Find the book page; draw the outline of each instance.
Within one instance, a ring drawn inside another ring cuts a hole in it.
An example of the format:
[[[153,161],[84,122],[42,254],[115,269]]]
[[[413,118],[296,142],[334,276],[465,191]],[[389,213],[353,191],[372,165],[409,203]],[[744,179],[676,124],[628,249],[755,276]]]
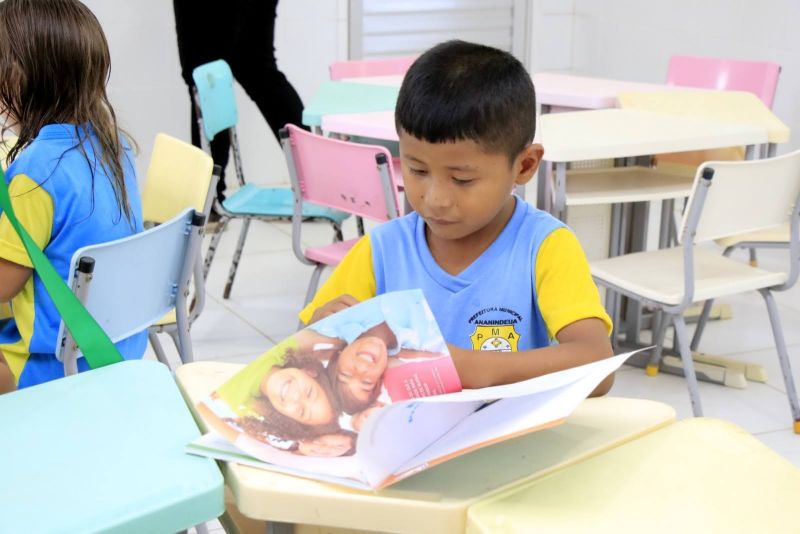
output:
[[[420,453],[409,461],[399,463],[391,474],[380,468],[390,464],[382,457],[382,450],[378,446],[374,451],[365,443],[365,451],[371,457],[374,453],[380,460],[373,467],[371,459],[363,458],[364,472],[371,485],[383,477],[380,485],[392,483],[421,470],[459,455],[493,443],[561,423],[587,397],[602,380],[621,365],[633,352],[574,368],[513,384],[463,392],[432,398],[420,399],[414,403],[392,406],[392,412],[414,411],[415,419],[435,419],[437,414],[455,413],[460,409],[462,418],[447,432],[429,446],[420,447]],[[376,428],[371,430],[379,436],[373,438],[374,443],[381,445],[384,439],[404,440],[402,436],[395,436],[399,423],[385,414],[374,422]],[[407,434],[415,435],[417,428],[408,428]],[[471,413],[463,413],[470,408]]]
[[[268,463],[254,456],[248,454],[225,438],[218,434],[211,432],[197,438],[186,446],[186,451],[191,454],[210,457],[219,460],[229,461],[286,474],[334,483],[361,490],[371,489],[366,484],[353,478],[351,466],[339,465],[343,469],[330,470],[336,474],[327,475],[317,472],[310,476],[303,467],[296,468],[280,465],[276,463]],[[354,470],[358,470],[357,463],[353,457],[346,457],[341,459],[355,464]]]
[[[418,400],[408,401],[388,406],[366,424],[358,439],[358,446],[361,453],[360,461],[364,478],[373,488],[379,486],[411,458],[417,455],[475,411],[482,405],[484,401],[464,399],[463,401],[455,401],[440,403],[422,403]]]
[[[461,384],[443,338],[421,291],[412,290],[384,294],[330,316],[294,334],[265,353],[234,376],[198,405],[199,412],[213,429],[246,453],[266,463],[302,470],[308,477],[316,473],[332,476],[360,479],[358,434],[369,420],[385,407],[404,400],[461,391]],[[407,460],[419,451],[414,449],[409,451],[395,450],[394,455],[408,454],[401,460]],[[435,438],[450,429],[450,425],[439,430]]]

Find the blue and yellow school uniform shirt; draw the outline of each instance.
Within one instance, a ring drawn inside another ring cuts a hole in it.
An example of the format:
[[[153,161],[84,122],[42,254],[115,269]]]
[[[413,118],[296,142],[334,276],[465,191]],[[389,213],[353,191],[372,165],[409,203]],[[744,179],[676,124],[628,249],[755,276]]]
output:
[[[78,126],[66,124],[54,124],[43,127],[32,143],[18,154],[6,173],[12,205],[19,220],[66,282],[73,253],[81,247],[126,237],[142,230],[141,204],[130,151],[126,150],[123,165],[129,202],[133,219],[129,221],[120,210],[108,175],[100,166],[91,145],[85,139],[86,132],[92,135],[90,128],[81,126],[85,156],[79,148]],[[54,357],[61,318],[35,271],[11,302],[13,317],[0,323],[0,348],[21,388],[63,376],[63,365]],[[28,254],[6,216],[0,214],[0,258],[23,266],[32,267]],[[141,332],[116,344],[125,359],[142,357],[146,343],[146,332]],[[79,371],[88,368],[85,359],[79,358]]]
[[[424,221],[416,212],[376,227],[371,234],[360,239],[338,266],[310,303],[299,315],[307,324],[316,308],[343,294],[350,294],[360,300],[394,290],[419,288],[423,290],[446,341],[459,347],[492,351],[520,351],[548,346],[563,327],[584,318],[600,318],[611,329],[611,322],[600,301],[598,291],[591,277],[587,260],[575,235],[558,220],[516,197],[515,210],[505,228],[487,250],[462,272],[454,276],[446,272],[436,263],[427,245]]]

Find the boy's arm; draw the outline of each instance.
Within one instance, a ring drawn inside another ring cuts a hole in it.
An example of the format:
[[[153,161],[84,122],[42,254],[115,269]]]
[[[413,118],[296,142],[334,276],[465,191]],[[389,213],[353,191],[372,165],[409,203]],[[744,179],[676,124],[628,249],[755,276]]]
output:
[[[372,252],[369,236],[363,236],[351,249],[337,266],[326,282],[319,289],[313,299],[299,314],[300,320],[307,325],[311,324],[325,317],[376,295],[376,286],[372,263]]]
[[[450,346],[451,354],[463,386],[470,389],[512,383],[579,366],[606,358],[613,354],[605,323],[596,317],[579,320],[562,328],[556,336],[559,344],[543,348],[517,352],[488,352],[471,350]],[[613,375],[609,375],[591,395],[601,395],[606,393],[613,383]]]
[[[591,277],[588,262],[576,237],[568,228],[561,228],[552,232],[543,242],[539,249],[535,270],[537,304],[550,334],[560,343],[548,347],[514,353],[483,353],[451,347],[459,374],[466,374],[462,379],[465,387],[481,387],[515,382],[574,367],[611,356],[613,352],[609,338],[611,322],[601,303],[597,289]],[[604,394],[613,382],[613,376],[605,380],[593,394]]]

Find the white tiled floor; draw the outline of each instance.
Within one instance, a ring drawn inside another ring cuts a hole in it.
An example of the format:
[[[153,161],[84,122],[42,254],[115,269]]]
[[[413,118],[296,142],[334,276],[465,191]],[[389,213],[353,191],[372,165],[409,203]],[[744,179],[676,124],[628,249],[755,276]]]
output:
[[[233,222],[225,233],[207,281],[208,305],[191,330],[196,360],[247,362],[293,331],[312,269],[296,260],[291,251],[290,225],[286,223],[266,223],[257,221],[252,224],[230,300],[222,300],[222,291],[240,226],[238,222]],[[752,293],[725,300],[733,312],[733,319],[708,324],[700,349],[705,352],[760,363],[766,368],[769,378],[766,384],[750,382],[745,390],[740,390],[701,382],[700,391],[706,415],[734,422],[754,434],[767,445],[800,467],[800,437],[791,432],[791,417],[764,303],[758,294]],[[611,395],[652,399],[673,405],[681,419],[692,415],[684,378],[661,373],[655,377],[647,377],[641,369],[624,367],[617,375]],[[776,296],[796,377],[800,372],[800,284],[791,290]],[[328,225],[304,224],[304,240],[316,244],[328,243],[332,235]],[[787,251],[762,251],[758,257],[764,267],[782,268],[787,260]],[[164,347],[174,352],[170,342],[164,337]]]

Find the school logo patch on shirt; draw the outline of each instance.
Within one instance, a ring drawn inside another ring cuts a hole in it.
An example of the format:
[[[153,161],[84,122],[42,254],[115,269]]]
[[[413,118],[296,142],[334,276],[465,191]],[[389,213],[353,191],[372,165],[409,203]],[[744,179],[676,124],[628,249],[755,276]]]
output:
[[[475,330],[470,337],[474,350],[501,352],[516,352],[518,348],[519,335],[512,324],[506,325],[476,325]]]
[[[514,325],[522,321],[522,317],[513,310],[501,307],[489,307],[481,310],[470,317],[469,322],[474,325],[474,330],[470,337],[473,350],[500,352],[517,352],[520,335]]]

